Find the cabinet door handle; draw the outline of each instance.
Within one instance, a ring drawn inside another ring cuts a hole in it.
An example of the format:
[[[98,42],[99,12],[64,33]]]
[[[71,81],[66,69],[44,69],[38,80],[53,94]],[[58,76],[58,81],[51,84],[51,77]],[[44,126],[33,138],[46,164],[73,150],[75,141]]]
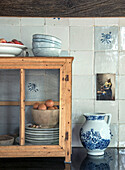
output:
[[[68,140],[68,132],[66,132],[65,136],[65,140]]]

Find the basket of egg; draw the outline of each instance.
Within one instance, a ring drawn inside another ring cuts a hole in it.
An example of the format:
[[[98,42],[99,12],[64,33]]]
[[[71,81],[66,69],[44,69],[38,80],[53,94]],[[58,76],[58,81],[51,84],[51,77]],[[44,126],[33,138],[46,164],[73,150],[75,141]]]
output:
[[[57,126],[59,122],[59,111],[58,107],[54,106],[54,101],[50,99],[44,102],[46,103],[44,104],[35,103],[33,106],[32,113],[32,117],[34,121],[36,124],[41,126],[41,128],[53,128]]]

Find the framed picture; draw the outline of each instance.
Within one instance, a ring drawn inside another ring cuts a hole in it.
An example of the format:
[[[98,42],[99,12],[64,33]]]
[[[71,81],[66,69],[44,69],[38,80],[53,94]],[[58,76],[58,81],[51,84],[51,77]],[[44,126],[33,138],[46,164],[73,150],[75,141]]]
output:
[[[96,77],[96,99],[99,100],[115,100],[115,74],[97,74]]]

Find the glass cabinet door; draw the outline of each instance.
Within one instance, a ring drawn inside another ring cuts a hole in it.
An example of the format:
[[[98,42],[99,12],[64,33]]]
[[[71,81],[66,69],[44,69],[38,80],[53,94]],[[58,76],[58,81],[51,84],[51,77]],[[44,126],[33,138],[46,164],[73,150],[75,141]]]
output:
[[[12,145],[18,145],[15,141],[15,140],[19,135],[19,133],[20,109],[19,103],[20,99],[20,75],[19,70],[9,70],[3,69],[1,70],[0,71],[0,146]]]
[[[59,143],[59,103],[60,93],[59,95],[60,89],[60,70],[58,69],[34,69],[32,70],[25,70],[25,145],[58,145]]]

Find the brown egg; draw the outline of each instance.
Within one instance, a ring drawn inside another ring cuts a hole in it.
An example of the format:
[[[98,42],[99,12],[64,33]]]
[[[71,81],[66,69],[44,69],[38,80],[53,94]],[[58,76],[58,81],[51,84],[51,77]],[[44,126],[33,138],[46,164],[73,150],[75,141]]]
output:
[[[48,110],[54,110],[56,108],[52,107],[48,107]]]
[[[33,108],[34,109],[38,109],[39,103],[34,103]]]
[[[39,110],[46,110],[47,108],[45,104],[39,104],[38,109]]]
[[[45,102],[45,103],[47,107],[52,107],[54,105],[54,101],[50,99]]]
[[[56,106],[54,106],[54,109],[58,109],[58,107]]]

